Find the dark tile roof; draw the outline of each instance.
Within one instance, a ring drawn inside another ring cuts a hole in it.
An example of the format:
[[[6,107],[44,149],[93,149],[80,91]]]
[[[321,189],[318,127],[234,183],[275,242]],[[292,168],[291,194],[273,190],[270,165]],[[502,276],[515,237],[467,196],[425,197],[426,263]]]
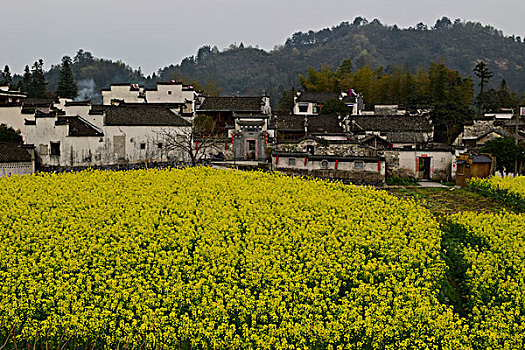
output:
[[[92,105],[90,111],[89,110],[89,115],[103,115],[105,111],[111,107],[112,106],[106,105]]]
[[[198,109],[198,111],[222,111],[245,112],[250,112],[261,113],[261,107],[264,103],[261,97],[206,97],[204,101]]]
[[[119,106],[110,106],[105,111],[105,125],[112,126],[120,125],[121,126],[191,126],[191,124],[172,112],[168,107],[145,104],[129,105],[124,104]]]
[[[307,129],[309,134],[341,134],[345,133],[344,128],[340,124],[340,118],[336,115],[320,115],[316,116],[308,116],[307,119],[308,125]]]
[[[307,116],[307,129],[309,134],[339,134],[344,133],[343,127],[339,124],[340,121],[337,115],[320,115],[316,116]],[[276,116],[276,126],[278,131],[304,131],[305,127],[305,116],[287,115]]]
[[[352,116],[352,130],[355,132],[369,131],[392,132],[410,131],[427,132],[432,132],[432,126],[426,118],[421,116],[408,116],[404,115],[400,116],[382,116],[373,115],[369,116]]]
[[[22,144],[12,143],[0,143],[0,163],[24,162],[31,162],[31,155],[26,149],[22,148]]]
[[[91,100],[87,100],[85,101],[67,101],[65,104],[65,106],[90,106],[91,104]]]
[[[402,131],[400,132],[387,132],[386,135],[387,140],[392,143],[421,143],[426,141],[422,132],[406,132]]]
[[[334,99],[338,99],[340,95],[341,94],[335,93],[329,93],[320,92],[322,93],[314,92],[304,92],[299,96],[297,98],[297,102],[307,102],[320,103],[322,104],[329,100]]]
[[[473,157],[473,163],[492,163],[492,159],[489,156],[485,155],[476,155],[474,156]]]
[[[22,101],[22,105],[25,107],[47,107],[51,106],[54,102],[54,100],[52,99],[48,99],[42,98],[44,99],[36,98],[27,98]]]
[[[96,137],[100,137],[105,135],[95,126],[84,119],[80,117],[76,116],[61,116],[56,119],[55,125],[68,125],[68,136],[73,137],[89,137],[91,136]]]
[[[304,123],[305,117],[303,116],[289,115],[286,114],[282,115],[275,115],[275,123],[277,130],[282,131],[304,131]]]

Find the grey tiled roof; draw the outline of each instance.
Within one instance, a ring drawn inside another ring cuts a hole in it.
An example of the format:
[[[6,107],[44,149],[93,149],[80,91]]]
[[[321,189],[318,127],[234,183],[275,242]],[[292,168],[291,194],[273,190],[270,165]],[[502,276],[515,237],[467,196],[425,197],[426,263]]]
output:
[[[304,92],[298,97],[297,98],[297,102],[305,102],[320,103],[322,104],[329,100],[334,99],[339,99],[340,94],[336,93],[324,92],[319,93],[317,92]]]
[[[82,118],[77,116],[60,116],[55,123],[55,125],[69,125],[68,136],[75,137],[87,137],[91,136],[95,137],[99,137],[104,135],[100,130],[90,123]]]
[[[426,118],[422,116],[408,116],[404,115],[400,116],[384,116],[373,115],[369,116],[352,116],[352,129],[354,132],[369,131],[392,132],[405,132],[409,131],[428,132],[432,132],[432,126]]]
[[[24,162],[31,162],[31,157],[30,153],[19,144],[15,143],[0,143],[0,163]]]
[[[191,126],[191,124],[174,113],[167,107],[144,104],[138,104],[136,105],[128,105],[112,106],[105,110],[105,125],[112,126]]]
[[[203,103],[198,109],[198,111],[222,111],[245,112],[254,112],[261,113],[261,107],[264,103],[261,97],[206,97]]]

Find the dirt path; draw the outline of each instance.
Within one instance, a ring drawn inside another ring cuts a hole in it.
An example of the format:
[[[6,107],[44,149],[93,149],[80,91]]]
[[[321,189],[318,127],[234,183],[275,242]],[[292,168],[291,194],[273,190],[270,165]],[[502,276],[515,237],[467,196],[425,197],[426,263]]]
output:
[[[512,207],[487,198],[479,194],[463,189],[437,188],[425,187],[415,187],[407,187],[385,188],[386,191],[400,198],[411,198],[415,200],[421,205],[427,208],[438,218],[450,214],[457,213],[463,211],[488,212],[498,212],[504,209],[508,211],[515,211]]]

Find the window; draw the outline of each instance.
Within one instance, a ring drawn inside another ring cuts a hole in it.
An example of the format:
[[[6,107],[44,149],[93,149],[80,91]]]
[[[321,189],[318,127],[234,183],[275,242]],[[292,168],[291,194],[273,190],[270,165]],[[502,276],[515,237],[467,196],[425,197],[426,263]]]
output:
[[[363,169],[364,167],[364,162],[360,161],[356,161],[355,163],[354,161],[354,168],[359,169]]]
[[[303,113],[307,113],[308,111],[308,104],[306,103],[300,103],[299,106],[299,112]]]
[[[314,146],[312,145],[307,145],[306,148],[307,153],[311,155],[314,155]]]
[[[53,156],[60,156],[60,142],[50,142],[50,155]]]
[[[295,166],[296,164],[296,159],[294,158],[288,158],[288,165],[291,166]]]
[[[329,165],[329,162],[326,160],[322,160],[321,164],[321,168],[324,169],[328,169]]]
[[[140,143],[140,149],[143,150],[146,148],[146,144],[144,143]]]
[[[160,150],[161,149],[163,148],[163,144],[162,143],[158,143],[157,146]]]
[[[172,95],[172,91],[170,90],[166,92],[169,94],[167,95]]]

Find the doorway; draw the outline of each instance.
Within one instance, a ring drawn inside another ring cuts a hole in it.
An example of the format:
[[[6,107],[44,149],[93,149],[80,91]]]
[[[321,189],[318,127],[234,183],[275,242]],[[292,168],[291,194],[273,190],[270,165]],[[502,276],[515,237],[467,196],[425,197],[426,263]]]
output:
[[[255,160],[256,156],[256,140],[247,140],[247,144],[246,159],[249,160]]]
[[[431,166],[431,158],[429,157],[419,157],[418,160],[418,178],[421,179],[426,180],[430,180]]]

